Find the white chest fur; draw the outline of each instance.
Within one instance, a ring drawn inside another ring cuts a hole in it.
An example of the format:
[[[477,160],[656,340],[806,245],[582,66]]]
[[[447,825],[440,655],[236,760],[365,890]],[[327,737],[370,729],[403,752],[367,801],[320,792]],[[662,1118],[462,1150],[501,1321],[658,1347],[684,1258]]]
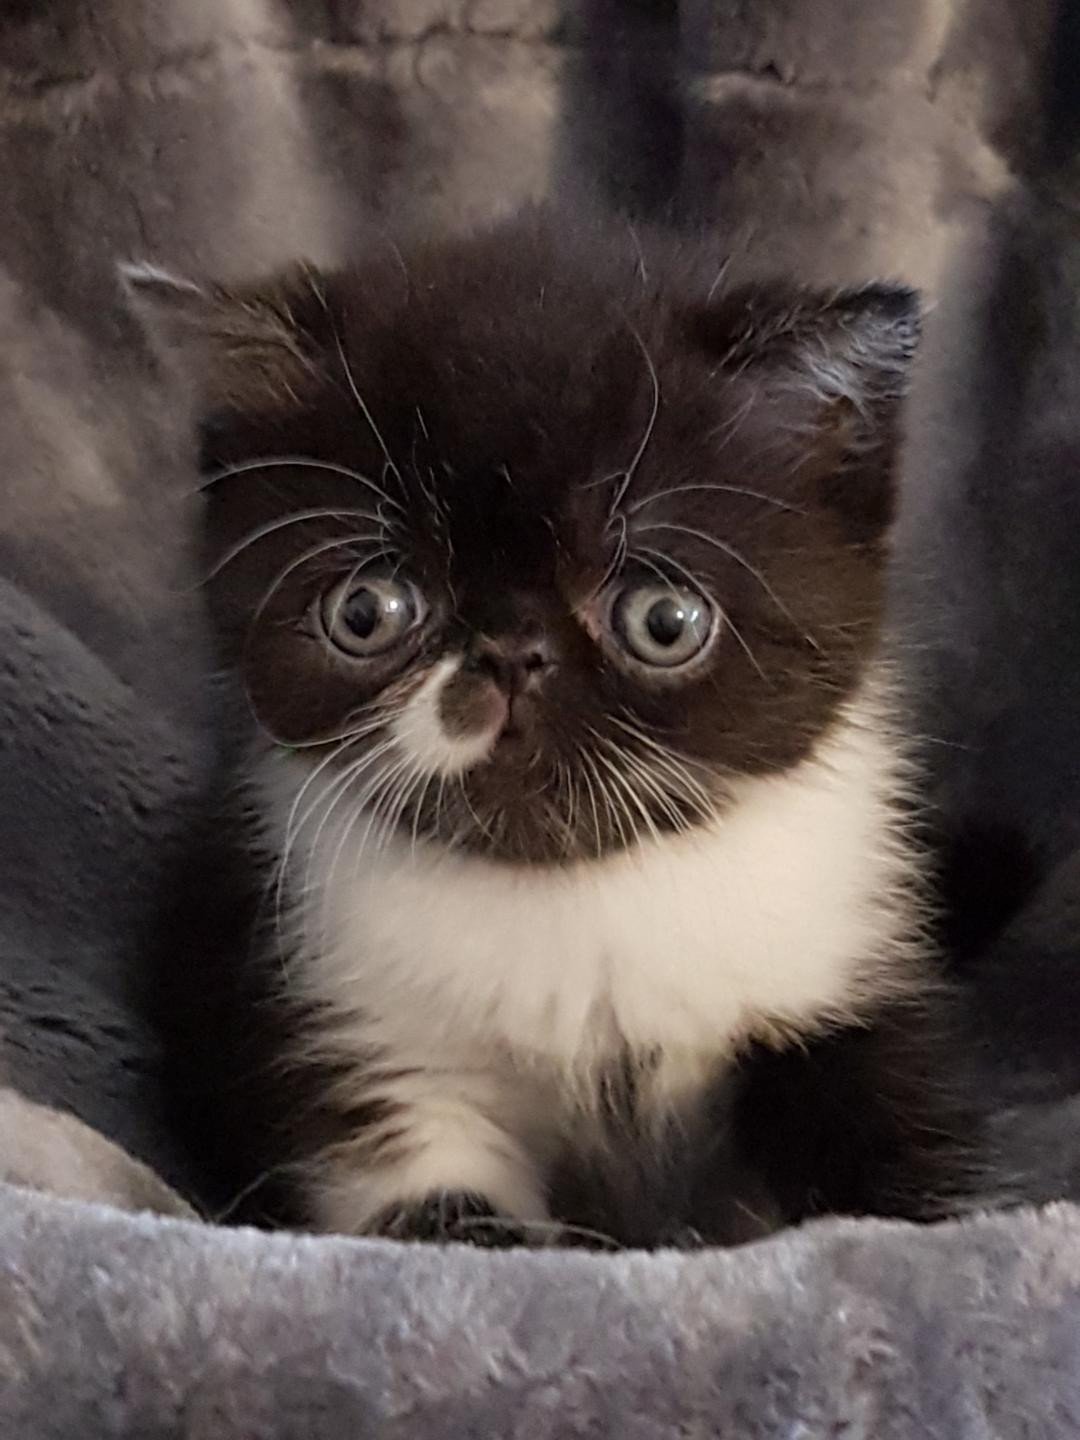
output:
[[[914,860],[896,829],[897,767],[893,745],[866,705],[857,704],[813,757],[788,774],[745,783],[730,810],[707,831],[562,870],[515,868],[396,839],[378,851],[343,847],[330,873],[342,832],[325,825],[314,856],[302,835],[294,864],[317,882],[300,916],[304,936],[289,981],[328,1012],[338,1046],[378,1044],[422,1060],[436,1053],[461,1059],[497,1051],[577,1072],[622,1049],[717,1057],[748,1034],[778,1029],[806,1031],[832,1017],[855,1017],[870,1001],[911,984],[907,962]],[[304,776],[294,760],[274,755],[266,778],[278,804],[291,800]]]

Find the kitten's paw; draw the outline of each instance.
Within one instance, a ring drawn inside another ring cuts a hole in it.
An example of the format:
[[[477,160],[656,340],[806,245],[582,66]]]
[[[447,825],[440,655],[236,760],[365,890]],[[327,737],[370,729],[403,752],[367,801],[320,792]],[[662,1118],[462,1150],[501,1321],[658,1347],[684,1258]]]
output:
[[[372,1227],[373,1234],[396,1240],[441,1243],[467,1243],[487,1248],[505,1248],[524,1245],[526,1241],[525,1227],[498,1213],[481,1195],[464,1192],[439,1191],[414,1204],[393,1207],[384,1211]]]

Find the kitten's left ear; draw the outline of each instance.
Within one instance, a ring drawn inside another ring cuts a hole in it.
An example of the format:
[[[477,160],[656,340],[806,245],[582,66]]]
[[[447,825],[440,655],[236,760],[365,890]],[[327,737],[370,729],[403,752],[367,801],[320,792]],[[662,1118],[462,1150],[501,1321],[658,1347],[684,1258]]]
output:
[[[718,357],[723,370],[759,381],[762,401],[777,408],[777,420],[805,438],[807,472],[819,476],[822,497],[843,516],[855,537],[869,539],[881,534],[893,515],[901,404],[907,391],[921,328],[920,302],[917,293],[905,287],[878,283],[855,290],[830,293],[754,285],[736,290],[699,312],[694,326],[699,340]]]
[[[846,401],[861,411],[871,404],[899,400],[905,392],[921,329],[921,312],[918,294],[905,286],[876,283],[858,289],[828,293],[752,285],[734,291],[700,312],[698,333],[710,349],[719,350],[724,366],[739,370],[755,366],[786,371],[826,401]]]
[[[306,335],[296,318],[295,303],[300,291],[301,273],[296,271],[250,291],[190,280],[149,264],[122,264],[119,274],[131,305],[161,357],[194,385],[204,412],[257,409],[286,394],[295,394],[315,369]]]

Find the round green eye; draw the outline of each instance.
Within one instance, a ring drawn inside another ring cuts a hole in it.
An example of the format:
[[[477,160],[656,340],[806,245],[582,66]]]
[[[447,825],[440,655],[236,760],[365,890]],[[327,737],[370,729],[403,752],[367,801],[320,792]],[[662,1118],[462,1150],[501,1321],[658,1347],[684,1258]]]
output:
[[[345,653],[362,658],[376,655],[395,647],[421,618],[422,606],[418,592],[409,583],[379,578],[368,578],[340,583],[324,594],[319,607],[324,633],[330,642]]]
[[[691,590],[658,584],[628,587],[617,596],[612,611],[612,628],[621,645],[640,663],[660,668],[675,668],[686,664],[702,653],[710,643],[716,631],[715,610],[708,600]]]

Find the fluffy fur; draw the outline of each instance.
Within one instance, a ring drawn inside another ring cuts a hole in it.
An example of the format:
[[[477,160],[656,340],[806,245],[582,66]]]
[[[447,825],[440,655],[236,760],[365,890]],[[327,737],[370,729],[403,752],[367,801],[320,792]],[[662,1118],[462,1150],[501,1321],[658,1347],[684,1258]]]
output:
[[[547,1217],[546,1185],[539,1162],[584,1125],[595,1126],[600,1077],[628,1055],[639,1068],[638,1116],[647,1127],[695,1103],[722,1065],[755,1039],[784,1040],[858,1020],[880,1002],[912,992],[924,978],[916,959],[917,857],[897,826],[900,774],[881,700],[862,697],[816,754],[787,774],[745,782],[727,815],[681,838],[644,839],[633,850],[570,867],[514,868],[397,834],[373,852],[361,842],[367,827],[347,811],[329,825],[313,816],[295,846],[304,874],[318,877],[298,918],[298,952],[289,963],[288,984],[319,1016],[301,1043],[337,1062],[374,1053],[389,1060],[341,1081],[343,1104],[378,1103],[387,1117],[358,1136],[358,1163],[317,1196],[316,1216],[331,1229],[366,1230],[389,1203],[420,1202],[438,1188],[483,1194],[503,1213],[531,1220]],[[281,846],[308,768],[275,753],[263,765]],[[421,761],[460,765],[452,745],[436,757],[426,737],[409,748]],[[402,1116],[408,1116],[409,1145],[401,1146]],[[509,1139],[524,1132],[533,1155]]]
[[[830,296],[773,285],[729,290],[709,249],[602,229],[568,230],[564,217],[536,213],[467,240],[417,247],[334,276],[306,271],[236,294],[140,270],[128,278],[171,346],[195,352],[205,393],[209,577],[224,655],[244,680],[261,729],[248,754],[249,794],[267,856],[274,923],[229,994],[235,1028],[273,1016],[261,1067],[285,1080],[269,1129],[303,1221],[322,1227],[423,1236],[571,1232],[645,1244],[685,1234],[732,1241],[826,1209],[936,1214],[963,1178],[957,1080],[921,941],[920,858],[905,821],[904,765],[878,646],[900,397],[917,327],[913,296],[884,286]],[[242,1063],[231,1092],[258,1086]]]

